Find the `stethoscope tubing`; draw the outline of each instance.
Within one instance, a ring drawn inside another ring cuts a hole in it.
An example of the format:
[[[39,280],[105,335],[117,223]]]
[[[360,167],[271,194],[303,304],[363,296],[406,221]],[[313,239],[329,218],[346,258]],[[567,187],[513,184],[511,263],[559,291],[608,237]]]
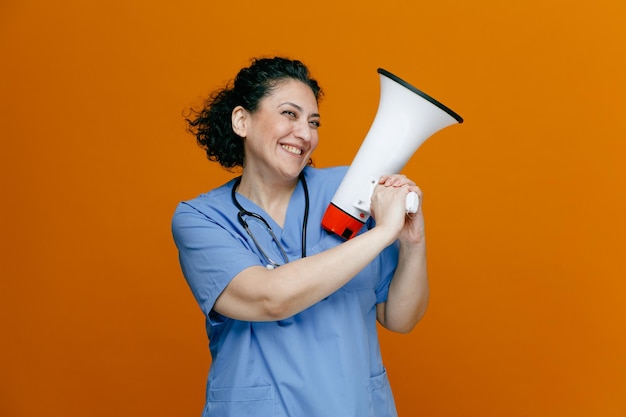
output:
[[[268,261],[273,269],[281,265],[270,258],[265,252],[253,234],[243,216],[250,216],[262,222],[267,229],[280,251],[285,263],[289,262],[286,252],[276,237],[269,223],[265,218],[259,214],[246,210],[238,201],[236,197],[236,191],[241,181],[241,176],[236,179],[231,192],[231,198],[233,203],[238,210],[237,216],[239,222],[246,231],[263,257]],[[304,218],[303,218],[301,238],[301,254],[302,258],[306,257],[306,235],[309,212],[309,195],[307,183],[303,172],[298,175],[303,187],[305,198]]]

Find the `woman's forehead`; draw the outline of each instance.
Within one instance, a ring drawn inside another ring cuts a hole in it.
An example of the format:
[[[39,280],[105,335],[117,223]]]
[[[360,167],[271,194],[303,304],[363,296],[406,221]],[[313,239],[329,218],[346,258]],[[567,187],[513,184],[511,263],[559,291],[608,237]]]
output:
[[[317,101],[312,89],[305,83],[301,81],[293,79],[286,79],[278,82],[269,92],[263,101],[276,102],[290,102],[302,106],[313,107],[317,110]]]

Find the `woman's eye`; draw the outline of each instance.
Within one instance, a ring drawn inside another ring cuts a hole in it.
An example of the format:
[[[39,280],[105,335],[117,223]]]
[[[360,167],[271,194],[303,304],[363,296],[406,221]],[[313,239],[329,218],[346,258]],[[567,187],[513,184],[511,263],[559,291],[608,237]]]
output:
[[[298,117],[297,116],[295,112],[288,110],[284,110],[283,113],[284,114],[294,118]]]
[[[317,127],[318,129],[321,125],[320,121],[316,120],[314,120],[309,122],[313,127],[317,129]]]

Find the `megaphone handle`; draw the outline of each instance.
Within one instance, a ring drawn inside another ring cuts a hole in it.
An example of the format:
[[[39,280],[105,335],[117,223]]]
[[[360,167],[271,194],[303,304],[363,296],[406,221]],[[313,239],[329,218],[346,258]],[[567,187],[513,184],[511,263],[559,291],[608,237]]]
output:
[[[420,200],[418,194],[412,191],[407,194],[406,201],[406,212],[412,214],[416,213],[418,209],[420,204]]]

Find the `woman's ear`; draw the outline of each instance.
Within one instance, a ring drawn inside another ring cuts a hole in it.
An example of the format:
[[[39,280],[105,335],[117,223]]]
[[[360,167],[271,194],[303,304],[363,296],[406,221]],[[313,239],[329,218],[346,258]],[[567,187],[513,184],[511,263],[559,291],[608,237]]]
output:
[[[239,136],[243,138],[247,137],[247,120],[248,112],[242,106],[238,106],[233,109],[231,116],[232,126],[234,132]]]

